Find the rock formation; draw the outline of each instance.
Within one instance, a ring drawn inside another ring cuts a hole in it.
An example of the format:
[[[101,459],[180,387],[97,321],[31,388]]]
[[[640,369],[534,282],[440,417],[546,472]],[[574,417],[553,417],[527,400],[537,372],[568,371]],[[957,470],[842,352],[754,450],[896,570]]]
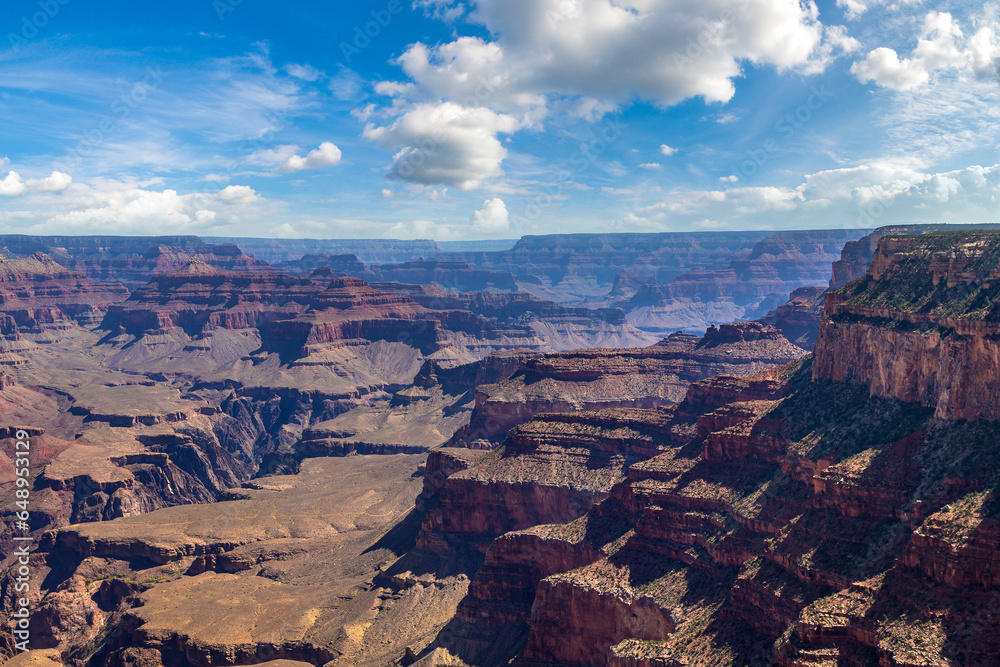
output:
[[[361,667],[507,664],[622,667],[996,664],[1000,655],[999,421],[994,407],[1000,362],[1000,231],[883,235],[864,276],[828,294],[813,357],[773,328],[756,322],[710,327],[703,337],[677,332],[646,348],[549,352],[520,346],[536,317],[584,317],[576,309],[503,294],[443,293],[430,285],[386,287],[321,269],[297,277],[193,262],[160,276],[109,311],[97,333],[75,326],[42,345],[19,331],[11,313],[0,319],[5,345],[31,346],[28,363],[7,365],[0,377],[0,441],[7,444],[21,424],[34,442],[32,632],[39,650],[9,661],[15,665],[356,665]],[[813,289],[768,316],[787,333],[807,335],[819,293]],[[12,610],[11,517],[5,514],[0,606]],[[437,446],[456,431],[452,444],[476,444],[473,429],[461,429],[469,414],[496,449]],[[9,458],[0,458],[0,502],[11,508],[14,474]],[[12,635],[0,630],[0,656],[13,653]]]
[[[509,271],[474,269],[467,262],[441,259],[427,260],[421,258],[414,261],[397,264],[376,265],[371,268],[379,281],[421,284],[434,284],[449,290],[464,292],[474,292],[486,290],[508,291],[518,289],[513,276]]]
[[[830,289],[837,289],[864,276],[871,264],[880,239],[887,235],[911,235],[929,233],[939,231],[954,231],[1000,229],[1000,224],[920,224],[918,225],[892,225],[879,228],[865,236],[845,244],[840,259],[834,262],[832,268],[832,276],[829,282]]]
[[[799,288],[825,282],[829,274],[831,262],[841,256],[844,243],[858,237],[861,233],[848,230],[813,232],[778,232],[758,242],[747,256],[732,258],[724,269],[717,266],[687,272],[667,282],[653,281],[640,285],[630,297],[612,302],[628,312],[628,320],[640,328],[650,331],[663,331],[680,328],[687,330],[702,328],[711,322],[726,322],[759,317],[787,300],[790,293]]]
[[[812,350],[816,341],[823,312],[823,307],[826,289],[818,286],[798,288],[791,293],[787,302],[772,310],[758,321],[767,326],[773,326],[794,344],[807,350]]]
[[[1000,336],[1000,269],[1000,231],[930,233],[917,236],[883,236],[880,241],[867,276],[827,295],[824,319],[816,351],[815,377],[862,384],[874,394],[934,407],[936,416],[943,419],[1000,419],[1000,408],[995,398],[1000,388],[999,347],[996,339]]]
[[[1000,620],[1000,592],[993,574],[1000,537],[996,517],[998,427],[983,407],[973,396],[954,387],[923,400],[907,383],[936,387],[952,382],[954,358],[969,358],[977,370],[980,395],[995,395],[989,375],[997,360],[976,362],[975,351],[990,344],[977,328],[991,320],[1000,233],[963,233],[883,238],[868,276],[832,293],[814,357],[744,378],[720,377],[692,384],[680,405],[651,412],[616,410],[571,415],[581,433],[599,434],[600,447],[639,457],[596,505],[570,522],[554,501],[546,503],[558,524],[524,528],[517,493],[534,510],[533,490],[519,487],[519,473],[537,464],[542,481],[561,469],[545,460],[561,439],[544,415],[512,432],[508,447],[436,481],[421,539],[428,550],[458,543],[484,545],[494,517],[504,517],[515,530],[491,542],[443,643],[434,644],[472,665],[496,664],[497,651],[521,664],[599,665],[874,664],[886,665],[993,664],[1000,652],[993,628]],[[659,431],[658,451],[634,449],[629,438],[600,431],[616,416]],[[924,321],[913,314],[953,326],[958,347],[931,361],[938,331],[910,330]],[[881,353],[909,369],[909,374],[878,373]],[[488,495],[479,514],[469,513],[468,499]],[[519,439],[521,433],[544,432],[532,449]],[[828,368],[849,368],[846,381],[828,376]],[[855,356],[839,365],[827,362],[849,352]],[[573,482],[559,486],[566,495],[574,494]],[[864,336],[842,327],[862,327]]]
[[[748,374],[804,356],[805,351],[791,344],[775,329],[750,322],[710,328],[702,339],[684,334],[674,334],[659,345],[638,349],[587,350],[543,356],[525,361],[522,369],[501,383],[477,386],[475,407],[469,426],[458,431],[450,442],[460,446],[489,447],[503,439],[508,430],[542,412],[567,412],[616,407],[654,408],[679,402],[690,383],[718,374]]]
[[[38,252],[24,259],[0,258],[0,312],[5,316],[7,335],[15,339],[17,332],[30,333],[41,333],[45,330],[63,329],[76,323],[86,325],[96,324],[110,305],[127,299],[128,291],[120,285],[101,283],[60,265],[46,254]]]
[[[434,286],[397,283],[375,283],[375,287],[398,294],[404,294],[428,309],[439,310],[467,310],[478,315],[504,323],[513,329],[527,327],[556,351],[598,347],[643,347],[653,342],[656,337],[638,329],[627,322],[623,311],[616,308],[601,308],[569,307],[539,298],[528,292],[449,292]]]
[[[246,255],[234,244],[211,245],[194,236],[140,237],[86,237],[2,235],[0,244],[10,255],[23,257],[38,252],[46,253],[65,268],[82,273],[94,280],[122,284],[131,289],[141,287],[154,275],[179,269],[195,258],[214,266],[230,270],[262,271],[268,268],[266,262]]]

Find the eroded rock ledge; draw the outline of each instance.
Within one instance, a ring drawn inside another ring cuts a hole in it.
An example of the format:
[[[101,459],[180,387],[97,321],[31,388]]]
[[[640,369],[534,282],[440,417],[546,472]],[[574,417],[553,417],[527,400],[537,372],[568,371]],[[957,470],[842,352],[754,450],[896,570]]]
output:
[[[828,294],[816,350],[815,377],[862,384],[876,395],[931,406],[940,419],[1000,419],[1000,347],[1000,273],[998,269],[1000,232],[942,232],[917,236],[885,236],[880,241],[871,268],[863,278]]]

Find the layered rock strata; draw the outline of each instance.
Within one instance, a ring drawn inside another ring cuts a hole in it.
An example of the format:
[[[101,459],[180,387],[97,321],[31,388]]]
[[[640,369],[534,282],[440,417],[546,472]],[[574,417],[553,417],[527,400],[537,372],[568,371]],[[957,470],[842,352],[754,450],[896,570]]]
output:
[[[818,286],[798,288],[791,293],[787,302],[772,310],[758,321],[767,326],[773,326],[794,344],[807,350],[812,350],[818,335],[822,315],[826,289]]]
[[[96,324],[111,305],[126,300],[129,292],[120,285],[101,283],[62,266],[43,253],[36,253],[27,258],[15,259],[0,257],[0,311],[4,316],[5,337],[16,339],[18,333],[42,333],[43,331],[65,329],[75,324],[90,325]]]
[[[509,379],[493,385],[481,385],[476,390],[476,404],[468,427],[458,431],[451,442],[462,446],[487,447],[503,438],[508,430],[542,412],[558,412],[617,407],[653,408],[680,402],[689,384],[716,374],[748,374],[804,356],[805,351],[788,342],[777,330],[757,323],[739,323],[709,329],[701,339],[683,334],[676,334],[657,345],[640,349],[612,350],[591,350],[543,356],[525,361],[523,368]]]
[[[866,385],[873,394],[931,406],[939,419],[1000,419],[1000,408],[994,398],[1000,391],[1000,347],[996,341],[1000,336],[1000,273],[997,269],[1000,232],[944,232],[910,236],[884,236],[879,242],[872,265],[864,277],[826,296],[825,313],[816,352],[815,377]]]
[[[180,269],[194,258],[216,267],[235,271],[261,271],[269,268],[266,262],[244,254],[238,246],[233,244],[211,245],[194,236],[131,237],[83,236],[41,236],[1,235],[0,247],[4,247],[11,255],[24,257],[40,252],[48,255],[67,269],[79,272],[94,280],[125,285],[129,290],[141,287],[155,275]]]
[[[831,230],[811,232],[779,232],[759,241],[747,256],[733,258],[724,269],[717,266],[687,272],[667,282],[648,282],[638,287],[628,299],[613,302],[628,313],[629,322],[652,332],[680,328],[687,330],[700,329],[710,323],[758,318],[786,301],[790,293],[799,288],[827,282],[831,263],[840,257],[844,243],[852,241],[864,232],[849,230]]]
[[[969,394],[946,391],[948,411],[939,400],[921,401],[918,395],[873,395],[866,381],[830,379],[820,368],[820,359],[853,345],[855,372],[875,374],[879,336],[915,335],[921,337],[892,349],[896,358],[926,354],[936,335],[910,331],[895,322],[920,322],[899,315],[916,314],[957,330],[948,337],[975,341],[979,324],[991,321],[1000,237],[989,232],[883,238],[869,275],[834,294],[814,357],[747,377],[720,377],[693,384],[680,404],[639,419],[658,428],[660,451],[643,452],[599,503],[571,523],[517,529],[492,542],[449,631],[449,653],[472,665],[496,664],[497,649],[520,665],[862,665],[992,664],[1000,653],[992,628],[1000,621],[1000,589],[993,573],[1000,544],[997,515],[999,426],[987,419],[944,418],[982,408]],[[523,509],[509,506],[514,480],[524,464],[494,452],[438,483],[438,509],[429,512],[423,535],[448,540],[448,528],[457,528],[472,544],[483,544],[480,531],[501,527],[469,518],[463,503],[483,492],[462,479],[471,478],[493,487],[493,504],[481,517],[519,517]],[[865,337],[844,337],[835,326],[857,326],[872,301],[894,312],[877,323],[864,319]],[[599,430],[616,410],[576,414],[578,428]],[[626,446],[628,439],[603,433],[603,447]],[[511,432],[544,428],[546,416]],[[918,378],[934,365],[907,365]],[[936,366],[943,375],[952,369],[945,354]],[[503,644],[483,639],[487,627]],[[998,364],[979,365],[980,376]],[[967,348],[953,352],[975,359]]]

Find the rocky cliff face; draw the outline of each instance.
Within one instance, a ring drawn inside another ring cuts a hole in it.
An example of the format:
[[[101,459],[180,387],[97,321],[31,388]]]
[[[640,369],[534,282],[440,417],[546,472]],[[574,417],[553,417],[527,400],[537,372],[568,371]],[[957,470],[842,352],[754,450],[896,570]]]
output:
[[[449,631],[450,650],[471,665],[493,664],[497,645],[481,639],[484,627],[503,639],[508,656],[521,656],[518,664],[639,665],[851,664],[933,665],[962,654],[983,665],[997,658],[989,626],[1000,619],[995,611],[1000,598],[990,573],[998,538],[992,500],[998,481],[991,465],[998,452],[985,444],[997,430],[983,422],[946,422],[934,419],[931,409],[890,399],[870,398],[864,387],[813,379],[809,361],[749,378],[723,378],[693,385],[688,399],[672,410],[576,414],[580,430],[600,437],[603,446],[629,447],[629,439],[601,431],[611,419],[633,419],[633,430],[656,428],[659,451],[640,448],[621,479],[605,492],[606,497],[571,523],[515,530],[492,542]],[[495,486],[487,512],[509,517],[516,487],[503,478],[521,469],[516,457],[505,466],[503,457],[474,465],[447,478],[438,494],[441,504],[423,534],[457,538],[456,529],[473,544],[486,543],[481,536],[495,526],[475,524],[462,500],[477,495],[461,478]],[[956,453],[974,451],[964,462]],[[543,429],[545,417],[530,426]]]
[[[591,234],[566,234],[522,237],[511,250],[499,252],[471,253],[448,253],[445,258],[467,262],[477,269],[508,271],[513,274],[520,287],[537,295],[564,304],[576,304],[586,300],[598,300],[606,298],[618,275],[623,273],[654,277],[657,281],[666,282],[687,270],[720,266],[736,256],[746,256],[752,248],[767,233],[753,232],[728,233]]]
[[[660,439],[670,434],[660,423],[664,419],[655,411],[598,412],[548,413],[513,429],[501,448],[484,457],[474,465],[452,473],[438,490],[425,489],[423,504],[434,507],[425,517],[417,544],[434,552],[473,548],[485,552],[492,541],[503,533],[540,524],[568,522],[582,515],[624,477],[625,472],[632,463],[656,454],[661,448]]]
[[[569,307],[539,298],[528,292],[449,292],[432,285],[418,285],[399,283],[376,283],[374,287],[398,294],[405,295],[430,310],[466,310],[480,316],[495,320],[513,330],[527,329],[546,342],[552,350],[559,351],[597,347],[644,347],[655,341],[656,337],[638,329],[627,322],[623,311],[616,308],[599,308]]]
[[[198,259],[213,266],[229,270],[244,271],[261,271],[269,268],[266,262],[246,255],[234,244],[211,245],[194,236],[147,237],[103,237],[99,236],[81,237],[2,235],[0,239],[0,247],[4,247],[11,255],[24,257],[37,252],[46,253],[62,266],[85,275],[94,280],[121,284],[130,289],[140,288],[154,275],[180,269],[193,259]]]
[[[881,354],[895,358],[929,388],[951,380],[924,381],[945,326],[963,347],[948,348],[938,362],[942,372],[955,372],[949,358],[971,360],[978,376],[980,394],[995,395],[989,375],[999,364],[997,356],[975,356],[991,344],[981,330],[995,319],[999,234],[965,233],[883,238],[868,276],[831,295],[815,357],[747,377],[719,377],[693,384],[681,404],[654,412],[630,411],[627,416],[657,430],[660,451],[641,451],[602,500],[573,522],[517,529],[492,542],[449,631],[449,651],[471,665],[495,664],[496,646],[481,638],[487,626],[520,664],[601,665],[885,665],[992,664],[1000,653],[992,628],[1000,621],[1000,592],[993,574],[999,539],[995,439],[1000,432],[981,402],[954,386],[929,401],[910,391],[907,374],[881,374],[886,390],[868,382],[879,374]],[[449,526],[470,531],[469,542],[480,544],[487,525],[476,525],[462,499],[477,494],[462,477],[495,485],[504,516],[517,516],[503,482],[523,465],[497,456],[469,465],[437,485],[439,502],[455,509],[424,528],[447,537]],[[580,431],[596,433],[604,446],[628,447],[629,438],[600,431],[618,411],[575,414]],[[847,381],[827,375],[830,368],[852,369]],[[840,365],[819,365],[846,353],[855,355]],[[527,430],[542,429],[548,417],[540,417]],[[556,434],[538,440],[558,443]]]
[[[476,404],[469,426],[457,432],[451,442],[462,446],[487,447],[503,438],[509,429],[541,412],[562,412],[617,407],[653,408],[680,402],[689,384],[716,374],[748,374],[798,358],[806,353],[787,341],[777,330],[754,323],[740,323],[709,329],[703,339],[678,333],[657,346],[626,350],[590,350],[545,356],[525,361],[523,369],[510,378],[494,385],[479,386],[476,391]]]
[[[627,299],[613,302],[627,311],[630,322],[646,330],[659,331],[681,328],[688,330],[702,328],[713,322],[725,322],[759,317],[787,300],[790,293],[802,287],[825,283],[829,275],[831,262],[840,257],[845,242],[853,242],[862,232],[838,230],[817,232],[778,232],[758,242],[746,257],[736,257],[730,260],[727,267],[714,267],[687,272],[667,282],[648,282],[638,287]]]
[[[249,254],[273,265],[277,263],[295,261],[306,255],[353,255],[366,264],[381,264],[411,261],[423,257],[431,257],[444,251],[443,247],[434,241],[426,240],[367,239],[355,240],[331,239],[286,239],[227,237],[204,237],[205,242],[217,244],[234,244],[240,246]]]
[[[831,289],[836,289],[862,277],[866,274],[874,258],[880,239],[887,235],[916,235],[933,232],[1000,229],[1000,224],[922,224],[920,225],[894,225],[879,228],[867,235],[845,244],[840,259],[833,263],[832,274],[829,284]]]
[[[819,327],[822,317],[826,288],[815,286],[798,288],[791,293],[787,302],[772,310],[759,320],[763,325],[775,327],[789,340],[803,349],[812,350],[819,332]]]
[[[1000,333],[1000,313],[997,263],[1000,232],[952,232],[907,236],[883,236],[866,276],[828,294],[816,354],[815,377],[866,385],[873,394],[929,405],[941,419],[999,419],[1000,411],[993,397],[1000,391],[999,348],[996,339]]]
[[[475,269],[466,262],[462,261],[441,259],[427,260],[421,258],[414,261],[396,264],[373,265],[372,270],[379,281],[420,284],[436,284],[446,289],[462,292],[474,292],[486,290],[516,290],[517,286],[513,275],[508,271]]]
[[[121,364],[143,364],[149,369],[150,357],[126,353],[126,348],[136,343],[164,346],[155,339],[161,336],[178,338],[173,346],[178,354],[183,350],[208,352],[216,368],[242,360],[255,365],[273,353],[282,365],[315,366],[333,365],[343,360],[339,349],[379,342],[394,344],[429,355],[449,348],[460,361],[468,361],[497,349],[544,346],[528,327],[505,324],[464,310],[429,310],[406,296],[377,289],[355,277],[335,277],[319,270],[308,277],[296,277],[269,271],[229,271],[195,260],[180,270],[159,275],[120,305],[110,310],[101,327],[112,334],[108,340],[121,350]],[[193,366],[204,365],[204,355],[184,362]],[[405,376],[415,361],[411,359],[402,371]]]
[[[60,265],[45,253],[36,253],[24,259],[0,258],[0,312],[7,316],[9,335],[15,336],[18,330],[27,333],[40,333],[44,330],[60,329],[75,324],[91,325],[97,323],[111,305],[125,300],[129,292],[120,285],[101,283]]]
[[[775,330],[756,324],[711,328],[703,338],[675,333],[651,348],[554,354],[511,349],[479,361],[455,353],[460,341],[491,330],[469,309],[428,308],[413,298],[329,273],[245,285],[213,268],[176,279],[185,304],[151,287],[148,311],[210,313],[195,339],[176,326],[99,342],[85,330],[33,349],[29,360],[0,376],[0,441],[18,424],[32,425],[35,488],[33,634],[57,650],[31,657],[70,664],[265,664],[269,660],[299,660],[308,664],[493,666],[497,664],[656,667],[688,665],[881,665],[896,667],[998,663],[1000,516],[1000,429],[983,398],[993,394],[1000,244],[995,233],[883,237],[869,275],[833,293],[815,355],[776,367],[783,354],[802,354]],[[562,413],[526,411],[498,449],[432,448],[472,410],[470,386],[484,383],[531,401],[556,397],[568,405]],[[414,331],[404,340],[362,338],[369,315],[378,312],[385,322],[432,322],[426,346]],[[259,348],[278,322],[304,323],[289,359]],[[0,506],[11,507],[12,467],[0,456]],[[9,612],[13,579],[0,579],[0,604]],[[670,394],[672,406],[635,407],[640,401]],[[0,319],[7,344],[21,344],[10,322]],[[11,654],[10,634],[0,630],[0,652]],[[258,317],[252,331],[229,313]],[[175,343],[191,350],[155,356]],[[731,374],[695,378],[712,367]]]
[[[280,262],[274,265],[275,269],[281,272],[299,275],[307,275],[319,270],[330,269],[331,275],[360,277],[366,280],[375,280],[375,274],[353,254],[344,254],[314,253],[305,255],[295,260]]]

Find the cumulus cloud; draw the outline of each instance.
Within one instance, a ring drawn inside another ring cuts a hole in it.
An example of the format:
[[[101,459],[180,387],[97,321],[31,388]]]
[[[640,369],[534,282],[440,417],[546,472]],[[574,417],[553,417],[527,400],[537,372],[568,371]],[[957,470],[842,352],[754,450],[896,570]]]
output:
[[[508,152],[497,137],[499,133],[509,134],[520,126],[518,120],[508,114],[501,114],[485,108],[473,108],[448,102],[440,104],[417,104],[388,125],[367,124],[363,133],[364,137],[386,148],[394,149],[392,176],[402,180],[427,185],[446,184],[465,190],[476,188],[486,180],[498,176],[501,172],[500,165]]]
[[[659,150],[664,156],[668,157],[672,156],[678,152],[678,149],[670,146],[666,144],[660,144]]]
[[[485,201],[482,208],[474,212],[471,218],[473,232],[479,234],[500,234],[510,231],[510,223],[508,209],[501,198],[493,198]]]
[[[23,179],[20,174],[14,171],[9,171],[6,177],[0,181],[0,196],[9,197],[19,196],[28,193],[55,193],[65,191],[72,182],[72,177],[66,173],[54,171],[47,177],[39,179]],[[7,162],[5,157],[3,163]]]
[[[336,145],[330,142],[323,142],[318,148],[310,152],[304,157],[297,155],[301,148],[296,145],[280,145],[273,148],[260,150],[246,157],[245,162],[272,167],[284,172],[293,172],[310,169],[316,169],[336,164],[341,160],[342,152]]]
[[[829,30],[819,20],[816,4],[794,0],[709,0],[705,2],[666,0],[479,0],[463,3],[452,0],[418,0],[416,5],[438,19],[455,20],[460,17],[484,27],[491,37],[463,36],[439,45],[412,44],[396,61],[409,80],[380,82],[375,92],[393,100],[364,114],[372,122],[364,136],[394,151],[393,175],[419,183],[440,183],[470,189],[497,175],[505,154],[496,136],[520,129],[537,128],[555,111],[591,121],[639,98],[666,107],[695,96],[710,102],[729,102],[735,90],[733,81],[742,75],[742,62],[785,70],[818,71],[851,44],[844,30]],[[435,129],[462,147],[401,171],[401,160],[418,155],[416,141],[425,141]],[[416,128],[415,117],[429,121],[423,129]],[[463,176],[459,166],[474,167],[470,176]],[[463,139],[470,135],[482,140],[471,144]]]
[[[639,164],[639,168],[650,170],[657,170],[662,168],[662,165],[659,163],[653,162],[651,163],[645,163]]]
[[[281,171],[292,172],[311,169],[316,169],[336,164],[340,162],[342,155],[341,150],[334,144],[330,142],[323,142],[318,149],[311,151],[304,157],[297,155],[290,156],[281,167]]]
[[[72,183],[67,175],[56,172],[47,178],[22,181],[9,176],[0,183],[21,183],[21,212],[0,207],[0,224],[16,219],[20,230],[38,233],[103,233],[142,234],[153,228],[163,233],[202,233],[222,230],[232,225],[263,219],[266,201],[249,186],[231,185],[214,192],[195,192],[183,194],[173,189],[154,189],[151,181],[142,183],[99,178],[87,183]]]
[[[10,171],[4,179],[0,183],[0,196],[6,196],[8,197],[22,195],[26,189],[23,181],[18,173],[14,171]]]
[[[925,15],[917,44],[908,57],[901,57],[893,48],[881,47],[871,50],[864,59],[852,64],[851,71],[861,83],[873,82],[882,87],[902,91],[911,90],[929,83],[934,72],[972,73],[978,78],[994,78],[1000,63],[1000,25],[994,17],[988,15],[979,19],[980,27],[970,38],[966,38],[957,20],[948,12],[931,11]]]
[[[607,101],[626,102],[637,96],[666,106],[699,95],[710,101],[728,101],[733,95],[732,79],[741,75],[740,60],[787,69],[805,66],[823,41],[823,30],[815,5],[782,0],[683,2],[672,0],[477,0],[471,19],[485,26],[496,39],[490,43],[466,37],[432,49],[416,44],[401,59],[408,74],[422,88],[437,89],[465,84],[464,94],[481,81],[504,84],[505,94],[548,95],[555,91]]]
[[[912,89],[927,83],[929,79],[929,75],[923,63],[914,59],[905,59],[900,60],[895,50],[885,47],[880,47],[869,52],[866,58],[853,64],[850,71],[862,83],[873,82],[880,86],[902,91]]]
[[[29,179],[27,182],[28,189],[35,192],[61,192],[67,189],[73,181],[72,177],[68,174],[54,170],[49,176],[41,179]]]
[[[260,150],[246,157],[245,161],[251,164],[267,166],[275,166],[283,164],[301,148],[296,145],[278,145],[273,148]]]
[[[992,21],[991,23],[980,28],[968,41],[966,53],[971,67],[978,78],[985,79],[996,79],[1000,66],[1000,30],[996,21]]]

